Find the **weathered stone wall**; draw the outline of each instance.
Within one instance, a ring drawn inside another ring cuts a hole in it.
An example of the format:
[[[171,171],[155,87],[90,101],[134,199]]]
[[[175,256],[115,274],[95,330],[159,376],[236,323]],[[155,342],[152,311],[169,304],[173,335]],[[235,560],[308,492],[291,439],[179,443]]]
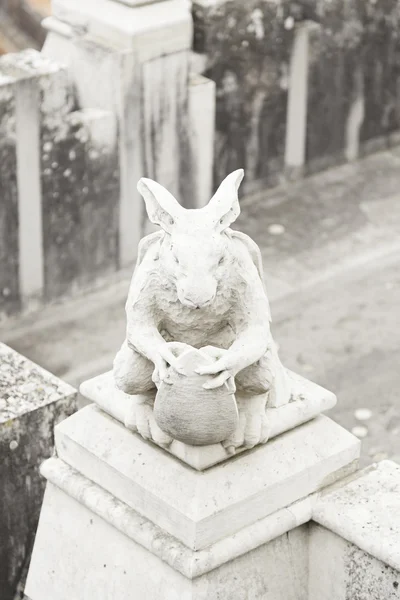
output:
[[[271,185],[276,184],[278,174],[283,170],[289,59],[294,30],[285,29],[284,23],[288,15],[288,7],[257,0],[244,3],[238,0],[232,0],[213,7],[194,4],[194,51],[207,55],[206,76],[216,82],[216,118],[214,183],[222,180],[232,170],[244,167],[246,172],[246,184],[259,180]]]
[[[87,286],[97,278],[116,270],[118,266],[118,209],[119,177],[117,151],[109,151],[109,140],[115,139],[115,125],[113,117],[99,110],[73,111],[66,118],[59,131],[43,124],[41,132],[41,170],[45,287],[44,294],[46,300],[54,299],[79,288]]]
[[[136,258],[138,243],[148,225],[142,198],[137,190],[137,181],[143,176],[155,179],[170,190],[181,202],[193,206],[200,199],[193,194],[191,134],[194,87],[190,85],[189,73],[192,39],[192,21],[189,3],[184,0],[158,0],[151,2],[122,3],[114,0],[85,0],[81,3],[68,0],[57,0],[53,5],[53,13],[46,25],[49,32],[42,52],[53,59],[65,63],[76,90],[79,106],[86,109],[98,108],[113,113],[118,121],[119,140],[120,191],[119,206],[119,261],[121,266],[132,266]],[[201,165],[209,166],[206,158],[202,155]],[[209,136],[209,128],[205,128],[205,134]],[[207,174],[203,179],[211,181]]]
[[[195,27],[194,50],[206,56],[206,73],[217,85],[217,105],[215,151],[215,183],[239,165],[246,169],[248,187],[277,184],[283,172],[290,53],[296,23],[305,20],[314,20],[318,25],[310,35],[306,155],[308,173],[382,147],[391,142],[400,128],[400,75],[399,70],[400,36],[400,10],[397,0],[308,0],[273,2],[258,0],[244,3],[240,0],[207,2],[195,0],[193,11]]]
[[[4,345],[0,343],[0,536],[0,595],[2,600],[16,600],[23,597],[23,587],[27,572],[46,482],[39,474],[39,465],[53,454],[55,424],[73,413],[76,409],[76,393],[74,389]]]
[[[31,50],[5,56],[0,59],[0,191],[2,200],[0,208],[0,318],[85,287],[118,268],[119,169],[116,119],[110,112],[98,109],[79,110],[67,69],[35,51]]]

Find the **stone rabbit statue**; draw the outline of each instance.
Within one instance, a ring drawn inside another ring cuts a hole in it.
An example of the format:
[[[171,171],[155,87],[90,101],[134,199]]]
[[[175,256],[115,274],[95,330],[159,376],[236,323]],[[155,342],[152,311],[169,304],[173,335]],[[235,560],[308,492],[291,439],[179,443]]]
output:
[[[128,394],[136,396],[137,401],[125,424],[146,438],[167,446],[172,440],[170,435],[159,428],[154,418],[153,407],[157,387],[168,385],[180,368],[174,344],[200,349],[213,359],[197,369],[203,388],[216,391],[224,385],[235,385],[238,417],[235,429],[222,443],[231,454],[240,446],[251,447],[268,440],[269,428],[265,412],[266,406],[280,406],[290,401],[290,387],[287,374],[279,359],[270,331],[270,309],[264,282],[260,250],[248,235],[229,229],[240,213],[237,191],[245,173],[240,169],[226,177],[207,206],[189,210],[182,207],[166,189],[154,181],[142,177],[137,188],[143,196],[150,221],[162,229],[142,239],[126,305],[127,323],[126,339],[114,360],[114,376],[117,387]]]

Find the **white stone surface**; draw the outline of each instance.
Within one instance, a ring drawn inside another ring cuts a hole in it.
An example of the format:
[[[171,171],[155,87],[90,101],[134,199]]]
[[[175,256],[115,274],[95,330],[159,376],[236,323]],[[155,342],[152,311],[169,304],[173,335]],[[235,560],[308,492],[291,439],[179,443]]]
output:
[[[206,205],[212,196],[214,153],[216,86],[214,81],[196,73],[191,75],[189,82],[189,111],[191,152],[194,176],[193,187],[193,208],[200,208]]]
[[[76,32],[100,40],[106,41],[108,45],[117,48],[134,49],[140,58],[140,62],[164,55],[191,49],[192,23],[189,3],[184,0],[166,0],[135,7],[129,6],[110,0],[52,0],[53,16],[62,22],[71,25]]]
[[[182,202],[187,199],[182,197],[181,188],[183,176],[182,167],[178,157],[187,165],[191,164],[188,157],[183,155],[189,132],[182,127],[182,117],[188,110],[188,81],[189,51],[185,48],[165,56],[161,55],[145,61],[142,67],[142,95],[141,100],[143,112],[137,138],[143,140],[143,165],[141,174],[156,179],[165,186]],[[138,200],[144,216],[143,200],[138,195]],[[162,31],[159,35],[163,39],[168,33]],[[160,55],[164,50],[160,49]]]
[[[365,100],[364,89],[365,83],[363,70],[361,66],[357,65],[354,72],[353,77],[354,86],[353,91],[353,98],[352,103],[349,109],[346,123],[345,152],[346,159],[350,162],[358,159],[360,154],[361,129],[365,118]]]
[[[321,495],[313,510],[313,519],[317,522],[374,557],[389,565],[395,570],[400,571],[400,466],[390,461],[384,461],[356,474],[354,478],[345,485]]]
[[[25,591],[31,600],[113,600],[129,598],[133,600],[190,600],[190,581],[164,563],[150,552],[144,549],[104,520],[54,486],[48,485],[45,496]]]
[[[118,2],[131,7],[140,6],[147,4],[156,3],[154,2],[166,1],[164,0],[112,0]]]
[[[310,518],[314,496],[310,496],[272,514],[202,550],[194,551],[166,532],[161,536],[159,527],[99,486],[84,477],[61,460],[54,457],[42,464],[41,474],[50,482],[117,529],[135,542],[153,553],[164,562],[190,579],[203,575],[261,546],[307,522]]]
[[[310,526],[309,551],[309,600],[394,600],[400,598],[400,573],[356,546],[328,530],[312,522]]]
[[[289,371],[289,376],[292,388],[292,396],[299,399],[279,408],[266,409],[267,419],[270,423],[270,439],[284,432],[312,419],[322,412],[331,409],[336,403],[336,398],[334,394],[312,382],[307,380],[300,376]],[[94,402],[109,414],[121,422],[125,424],[128,412],[132,412],[132,404],[136,403],[135,397],[125,394],[116,388],[112,372],[107,372],[83,383],[80,389],[81,393],[88,399]],[[217,444],[201,447],[188,445],[174,440],[166,450],[197,470],[202,470],[226,460],[230,456],[221,444]],[[238,448],[237,453],[243,452],[244,448]]]
[[[214,543],[337,480],[346,472],[352,472],[356,467],[359,454],[359,441],[326,417],[320,417],[271,441],[266,445],[245,453],[227,462],[200,473],[191,469],[156,446],[146,442],[91,404],[57,427],[55,432],[57,453],[65,462],[193,549],[200,549]]]
[[[301,169],[305,163],[306,141],[307,109],[309,50],[309,37],[310,27],[307,21],[297,26],[294,35],[294,40],[291,54],[289,91],[287,109],[287,120],[285,150],[285,165],[289,168]]]
[[[198,6],[206,8],[219,6],[227,2],[229,0],[195,0],[194,4]]]
[[[51,459],[44,464],[43,473],[49,480],[34,549],[26,591],[31,600],[107,600],[120,598],[178,600],[184,599],[203,600],[242,600],[246,598],[269,600],[280,598],[291,600],[307,600],[308,567],[307,562],[308,528],[296,526],[308,520],[311,508],[308,499],[258,523],[238,539],[236,535],[200,552],[191,551],[90,481],[75,473],[58,459]]]

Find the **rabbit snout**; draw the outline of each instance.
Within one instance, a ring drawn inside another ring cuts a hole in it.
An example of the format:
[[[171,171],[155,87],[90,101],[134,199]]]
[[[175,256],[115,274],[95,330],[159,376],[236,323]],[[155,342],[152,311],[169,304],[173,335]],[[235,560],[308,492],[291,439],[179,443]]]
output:
[[[213,285],[211,290],[210,288],[204,289],[188,289],[185,287],[181,287],[178,291],[178,297],[181,303],[186,306],[197,309],[210,305],[214,301],[216,294],[216,285]]]

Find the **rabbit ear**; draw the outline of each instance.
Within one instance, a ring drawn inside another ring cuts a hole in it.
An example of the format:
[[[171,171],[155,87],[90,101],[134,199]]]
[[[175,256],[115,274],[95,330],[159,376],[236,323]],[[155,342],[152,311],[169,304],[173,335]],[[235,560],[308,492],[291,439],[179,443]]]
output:
[[[138,183],[137,188],[144,199],[148,216],[151,222],[160,226],[168,233],[171,233],[179,216],[184,210],[170,192],[169,192],[162,186],[153,180],[145,178],[141,178]]]
[[[208,204],[207,208],[211,213],[216,230],[221,232],[228,228],[237,218],[240,213],[240,208],[238,198],[238,190],[241,182],[244,176],[244,170],[240,169],[233,172],[225,178]]]

